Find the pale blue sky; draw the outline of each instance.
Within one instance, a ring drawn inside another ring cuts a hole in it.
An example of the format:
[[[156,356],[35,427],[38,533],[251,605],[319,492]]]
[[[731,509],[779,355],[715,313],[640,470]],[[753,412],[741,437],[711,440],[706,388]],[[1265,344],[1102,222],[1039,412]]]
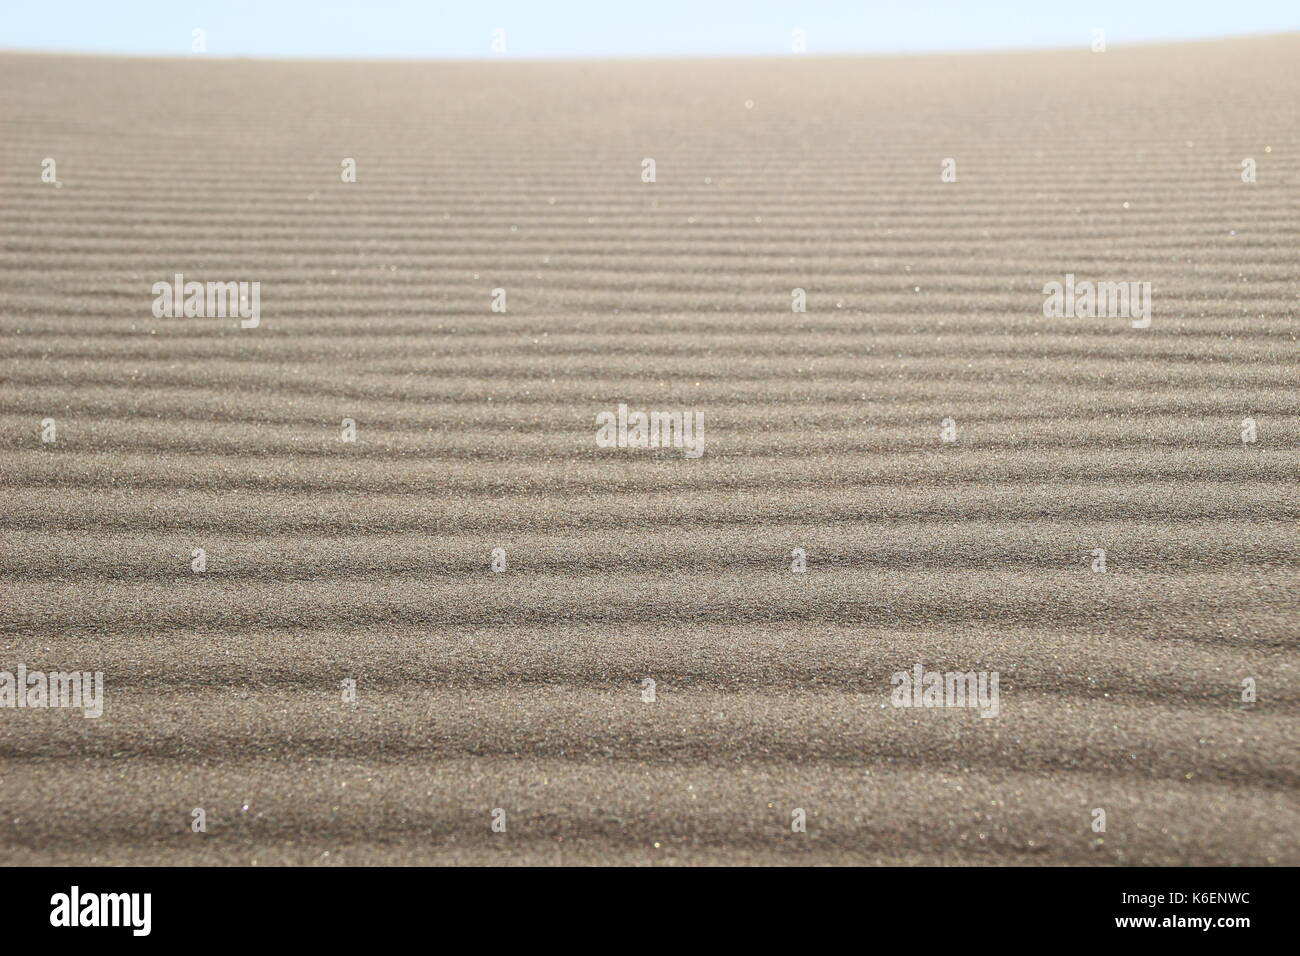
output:
[[[793,29],[805,30],[809,54],[1087,46],[1094,28],[1104,28],[1108,44],[1300,30],[1300,0],[1098,0],[1089,3],[1054,0],[804,0],[798,3],[769,0],[469,0],[319,0],[0,0],[0,49],[53,50],[190,56],[192,29],[205,29],[208,56],[355,58],[491,58],[493,30],[505,30],[506,58],[789,55]]]

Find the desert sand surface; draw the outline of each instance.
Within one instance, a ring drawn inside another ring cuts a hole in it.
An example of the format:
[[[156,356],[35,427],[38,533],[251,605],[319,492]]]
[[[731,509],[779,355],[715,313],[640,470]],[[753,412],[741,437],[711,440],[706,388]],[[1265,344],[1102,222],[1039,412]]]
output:
[[[105,712],[0,708],[0,862],[11,864],[1299,864],[1296,339],[1300,294],[1300,35],[1143,47],[999,54],[637,62],[329,63],[0,54],[0,669],[103,671]],[[596,415],[618,406],[703,412],[707,451],[597,447]],[[891,706],[891,675],[915,667],[1000,674],[1000,713]],[[261,282],[260,326],[225,317],[154,318],[152,285],[185,279]],[[1151,282],[1153,319],[1043,317],[1045,283],[1078,279]]]

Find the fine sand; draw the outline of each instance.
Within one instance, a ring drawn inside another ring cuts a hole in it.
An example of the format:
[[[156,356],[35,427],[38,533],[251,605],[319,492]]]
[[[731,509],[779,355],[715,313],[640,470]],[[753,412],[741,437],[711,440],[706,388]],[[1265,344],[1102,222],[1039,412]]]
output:
[[[0,863],[1299,864],[1296,335],[1300,296],[1300,35],[1153,47],[983,55],[609,63],[295,63],[0,54],[0,669],[103,671],[105,713],[0,708]],[[704,413],[706,453],[596,446],[596,415],[618,406]],[[891,707],[891,674],[915,667],[1000,674],[1000,713]],[[154,318],[152,284],[180,273],[196,281],[260,281],[260,327],[229,318]],[[1151,328],[1122,317],[1044,318],[1044,284],[1075,279],[1152,283]]]

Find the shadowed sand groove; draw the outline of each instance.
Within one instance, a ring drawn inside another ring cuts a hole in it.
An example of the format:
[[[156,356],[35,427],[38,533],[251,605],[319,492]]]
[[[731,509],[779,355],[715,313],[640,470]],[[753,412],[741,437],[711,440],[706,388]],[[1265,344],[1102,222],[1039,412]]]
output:
[[[105,714],[0,708],[0,862],[124,864],[1300,864],[1297,492],[1300,275],[1300,36],[1074,53],[575,64],[289,63],[0,55],[0,669],[104,671]],[[706,456],[597,447],[595,415],[618,405],[705,413]],[[916,666],[1000,673],[1000,715],[890,707],[890,675]],[[1124,318],[1043,318],[1043,284],[1064,277],[1152,283],[1153,325],[1138,331]],[[180,272],[196,280],[261,282],[262,320],[153,317],[151,285]],[[57,158],[59,185],[40,182],[41,158]],[[190,833],[192,808],[206,808],[210,832]],[[1097,806],[1109,816],[1104,840],[1088,827]],[[339,181],[342,158],[357,159],[357,183]],[[939,182],[943,158],[957,159],[957,182]],[[508,289],[508,312],[490,311],[494,288]],[[1244,157],[1257,160],[1258,182],[1240,182]],[[507,833],[488,828],[495,807],[508,811]],[[790,832],[792,809],[807,811],[807,833]],[[656,183],[640,181],[643,157],[657,160]],[[339,441],[343,418],[357,422],[357,442]]]

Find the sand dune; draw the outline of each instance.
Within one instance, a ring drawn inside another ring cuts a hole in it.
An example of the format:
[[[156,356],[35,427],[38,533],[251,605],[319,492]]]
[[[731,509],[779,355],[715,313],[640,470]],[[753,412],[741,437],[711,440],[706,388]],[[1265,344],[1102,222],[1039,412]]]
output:
[[[0,707],[0,863],[121,864],[1300,864],[1297,758],[1297,311],[1300,306],[1299,36],[1075,52],[680,62],[292,63],[0,54],[0,494],[0,669],[104,671],[104,714]],[[704,413],[706,451],[599,447],[595,416],[616,406]],[[891,706],[891,676],[915,667],[1000,674],[1000,713]],[[239,317],[155,318],[152,286],[179,273],[194,281],[260,282],[260,325],[241,329]],[[1151,283],[1151,327],[1122,316],[1044,318],[1044,284],[1065,279]],[[205,808],[208,832],[191,832],[192,809]]]

